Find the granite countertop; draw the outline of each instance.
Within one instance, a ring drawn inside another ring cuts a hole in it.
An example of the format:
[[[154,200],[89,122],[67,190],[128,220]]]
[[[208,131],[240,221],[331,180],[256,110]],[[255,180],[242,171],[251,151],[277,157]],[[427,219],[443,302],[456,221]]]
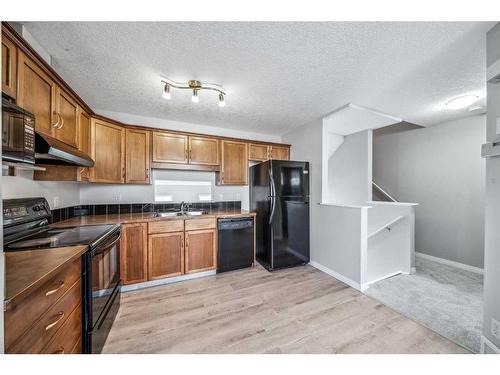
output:
[[[197,216],[183,216],[161,217],[157,216],[154,212],[116,214],[91,215],[74,217],[51,225],[54,227],[65,227],[87,225],[112,224],[122,224],[143,222],[175,220],[194,220],[206,218],[248,217],[249,216],[255,216],[255,213],[246,210],[238,209],[224,209],[222,210],[213,210],[209,211],[205,214]]]
[[[6,308],[14,299],[23,295],[27,292],[36,284],[43,282],[51,277],[67,264],[84,254],[89,248],[85,245],[67,247],[10,252],[5,253],[6,288],[5,293],[5,304]]]

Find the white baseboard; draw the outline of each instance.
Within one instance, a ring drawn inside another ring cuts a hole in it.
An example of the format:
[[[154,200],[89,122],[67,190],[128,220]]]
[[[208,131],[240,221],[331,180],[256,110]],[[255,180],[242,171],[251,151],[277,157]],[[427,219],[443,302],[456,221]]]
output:
[[[481,346],[480,353],[483,354],[491,354],[495,353],[496,354],[500,354],[500,348],[498,347],[483,335],[481,335]],[[488,348],[489,350],[486,349]]]
[[[433,256],[419,252],[415,252],[415,255],[424,259],[426,259],[450,266],[461,269],[480,274],[484,274],[484,269],[477,267],[472,266],[457,262]]]
[[[367,285],[361,285],[355,281],[333,270],[314,261],[310,261],[309,264],[315,268],[341,281],[359,291],[363,291],[367,289]]]
[[[368,282],[367,284],[368,286],[375,283],[383,280],[386,279],[399,275],[404,274],[409,274],[408,272],[398,271],[391,273],[382,277],[376,279]]]
[[[191,274],[173,277],[162,279],[127,285],[121,287],[121,292],[127,292],[147,288],[179,282],[203,277],[212,276],[216,274],[216,270],[207,271]]]

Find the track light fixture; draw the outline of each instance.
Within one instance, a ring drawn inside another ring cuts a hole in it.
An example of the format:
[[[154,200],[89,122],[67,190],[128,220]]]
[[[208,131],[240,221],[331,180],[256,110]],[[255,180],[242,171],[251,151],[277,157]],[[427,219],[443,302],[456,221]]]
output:
[[[171,96],[170,89],[172,88],[183,89],[187,89],[192,90],[192,95],[191,99],[193,103],[199,103],[199,91],[204,90],[211,90],[215,91],[219,93],[219,106],[223,108],[226,104],[225,101],[225,97],[227,93],[225,89],[221,86],[216,84],[207,83],[203,83],[199,81],[195,80],[189,80],[186,84],[177,82],[166,78],[162,78],[161,81],[165,85],[163,90],[162,97],[168,100]]]

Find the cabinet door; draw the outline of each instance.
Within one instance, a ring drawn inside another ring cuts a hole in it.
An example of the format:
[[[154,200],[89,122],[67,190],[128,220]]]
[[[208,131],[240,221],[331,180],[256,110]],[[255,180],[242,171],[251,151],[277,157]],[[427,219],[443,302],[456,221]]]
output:
[[[219,147],[217,139],[211,138],[189,136],[189,164],[206,165],[219,165]]]
[[[223,185],[248,185],[248,143],[234,141],[222,140],[221,143],[221,170],[219,176],[219,183]]]
[[[187,274],[216,269],[216,233],[215,229],[207,229],[209,230],[185,231],[185,273]]]
[[[35,115],[35,126],[37,131],[49,135],[53,136],[55,128],[60,124],[56,111],[55,93],[56,87],[55,83],[32,61],[19,51],[18,56],[18,93],[17,104],[21,107]]]
[[[271,146],[271,159],[276,160],[289,160],[289,147],[283,146],[284,147],[278,146]]]
[[[147,244],[148,240],[147,235],[147,223],[136,223],[134,224],[125,224],[121,225],[121,238],[120,255],[121,277],[124,284],[129,284],[147,281],[147,267],[147,260],[148,255],[147,250]]]
[[[146,130],[126,129],[126,156],[125,160],[126,168],[126,176],[125,183],[141,183],[146,184],[150,182],[150,132]]]
[[[188,136],[173,133],[163,132],[153,132],[153,162],[168,163],[181,163],[186,164],[188,161]]]
[[[15,99],[17,95],[17,48],[11,40],[4,36],[2,38],[2,49],[1,53],[2,57],[1,70],[1,78],[2,92],[11,97]]]
[[[148,276],[149,280],[152,280],[181,275],[184,273],[184,232],[175,232],[173,233],[167,233],[153,234],[149,235],[148,248]]]
[[[256,144],[250,143],[249,146],[249,160],[256,161],[265,161],[269,159],[269,146],[260,144]]]
[[[59,117],[60,124],[55,129],[55,137],[59,140],[73,147],[78,147],[78,129],[77,125],[78,119],[78,105],[74,99],[67,93],[58,86],[56,89],[56,106]]]
[[[125,175],[125,165],[124,161],[125,149],[125,132],[123,127],[117,125],[96,119],[92,119],[91,144],[91,156],[94,161],[94,166],[90,171],[90,176],[91,182],[114,183],[123,183]]]
[[[91,123],[90,116],[80,107],[78,107],[78,149],[86,154],[90,156],[91,154]]]

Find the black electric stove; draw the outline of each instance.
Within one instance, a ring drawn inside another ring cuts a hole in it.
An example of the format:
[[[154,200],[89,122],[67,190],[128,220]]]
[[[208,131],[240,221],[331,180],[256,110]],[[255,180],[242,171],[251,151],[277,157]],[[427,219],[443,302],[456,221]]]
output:
[[[82,277],[83,293],[82,298],[83,318],[83,343],[84,353],[100,353],[119,309],[121,281],[120,276],[120,227],[116,225],[95,225],[60,228],[50,226],[51,218],[51,210],[45,198],[29,198],[3,200],[3,216],[4,250],[8,252],[30,250],[49,251],[55,248],[80,245],[88,245],[88,250],[82,257]]]

